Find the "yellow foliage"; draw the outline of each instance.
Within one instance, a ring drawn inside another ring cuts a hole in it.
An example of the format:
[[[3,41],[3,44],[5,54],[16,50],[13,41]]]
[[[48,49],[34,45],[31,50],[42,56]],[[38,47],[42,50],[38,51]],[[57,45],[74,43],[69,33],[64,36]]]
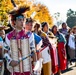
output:
[[[43,22],[48,22],[50,27],[53,25],[53,20],[49,12],[47,7],[43,5],[39,4],[38,5],[34,5],[34,9],[35,7],[34,11],[36,12],[36,16],[35,14],[34,19],[38,20],[40,23]]]
[[[45,6],[39,3],[40,4],[33,4],[33,1],[35,0],[32,0],[32,2],[28,0],[14,0],[17,5],[21,5],[25,4],[31,7],[30,10],[31,11],[26,12],[27,17],[31,17],[30,16],[34,19],[39,21],[40,23],[45,21],[49,23],[50,27],[51,27],[52,24],[53,26],[53,20],[50,14],[49,13],[48,8]],[[1,21],[6,20],[7,22],[8,18],[7,12],[10,10],[14,8],[14,7],[11,2],[11,0],[2,0],[0,3],[1,7],[0,8],[0,19]],[[5,17],[4,18],[4,16],[5,16]]]

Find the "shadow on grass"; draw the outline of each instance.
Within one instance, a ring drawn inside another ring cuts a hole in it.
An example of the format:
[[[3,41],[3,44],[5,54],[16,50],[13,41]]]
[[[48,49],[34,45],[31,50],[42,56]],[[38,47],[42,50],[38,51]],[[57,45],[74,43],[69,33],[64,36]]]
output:
[[[65,70],[60,72],[63,73],[61,74],[74,70],[73,68],[76,67],[76,66],[72,64],[70,67],[68,66],[69,67]]]
[[[73,68],[71,67],[69,68],[65,69],[67,70],[61,71],[62,74],[73,70]]]

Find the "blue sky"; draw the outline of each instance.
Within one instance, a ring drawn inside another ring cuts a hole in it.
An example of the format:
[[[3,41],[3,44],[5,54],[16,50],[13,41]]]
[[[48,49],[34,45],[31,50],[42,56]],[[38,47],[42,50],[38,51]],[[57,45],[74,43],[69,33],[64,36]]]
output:
[[[44,4],[48,7],[49,10],[52,15],[57,12],[60,12],[61,16],[61,17],[64,21],[66,18],[66,16],[67,10],[71,8],[72,10],[76,11],[76,0],[35,0]]]

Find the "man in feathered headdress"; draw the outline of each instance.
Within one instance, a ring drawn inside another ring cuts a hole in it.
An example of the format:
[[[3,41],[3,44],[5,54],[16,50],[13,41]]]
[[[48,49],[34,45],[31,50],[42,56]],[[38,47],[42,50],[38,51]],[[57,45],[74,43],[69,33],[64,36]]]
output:
[[[30,58],[29,58],[25,60],[21,61],[23,59],[21,58],[25,57],[30,54],[29,47],[28,35],[25,34],[25,31],[23,27],[25,17],[24,17],[23,13],[27,11],[29,8],[30,7],[23,6],[21,7],[15,8],[15,9],[9,12],[11,19],[11,25],[14,27],[13,31],[12,31],[6,35],[6,41],[11,50],[11,55],[7,55],[9,54],[7,53],[6,52],[4,56],[10,66],[12,66],[11,70],[10,68],[12,74],[15,75],[30,75],[31,73],[31,71]],[[19,59],[20,57],[21,59]]]

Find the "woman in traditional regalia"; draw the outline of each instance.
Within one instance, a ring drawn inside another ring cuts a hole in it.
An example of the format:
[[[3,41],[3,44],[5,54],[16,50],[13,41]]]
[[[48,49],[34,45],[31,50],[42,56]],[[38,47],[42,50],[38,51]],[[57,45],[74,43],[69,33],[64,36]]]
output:
[[[57,37],[58,41],[57,45],[58,57],[58,73],[56,74],[60,75],[60,71],[67,69],[66,68],[67,61],[66,54],[65,46],[66,42],[65,38],[62,34],[58,32],[57,28],[58,27],[54,25],[52,28],[52,30],[53,34]]]
[[[54,74],[57,73],[58,69],[58,62],[57,49],[56,50],[57,44],[57,39],[56,38],[51,31],[49,31],[48,23],[47,22],[43,22],[42,24],[42,28],[43,32],[45,32],[49,38],[49,39],[51,46],[49,46],[50,48],[50,53],[52,61],[52,71]]]
[[[42,31],[40,27],[40,24],[36,23],[34,27],[34,33],[36,33],[40,36],[41,36],[43,44],[42,47],[43,50],[41,52],[43,60],[43,65],[42,74],[40,75],[52,75],[52,66],[51,62],[50,51],[49,46],[51,46],[51,45],[48,39],[47,34]]]

